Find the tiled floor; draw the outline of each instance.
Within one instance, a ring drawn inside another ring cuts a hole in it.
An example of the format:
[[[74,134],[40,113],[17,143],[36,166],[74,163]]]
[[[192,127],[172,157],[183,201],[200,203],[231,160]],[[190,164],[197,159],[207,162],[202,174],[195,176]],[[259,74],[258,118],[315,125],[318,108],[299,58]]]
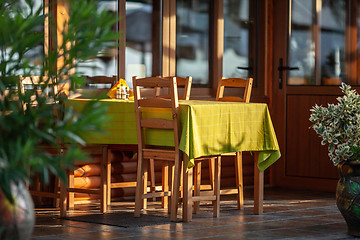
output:
[[[221,203],[220,218],[213,218],[209,205],[202,205],[201,213],[194,215],[192,223],[184,223],[180,221],[176,223],[169,222],[165,224],[141,227],[131,226],[126,228],[122,227],[65,220],[58,217],[59,210],[37,209],[37,220],[32,239],[57,239],[61,240],[72,239],[327,239],[357,239],[347,234],[346,224],[336,206],[334,193],[326,193],[306,191],[292,191],[287,189],[265,188],[264,215],[253,215],[252,196],[251,190],[245,191],[245,208],[242,212],[236,209],[236,200],[227,199]],[[133,202],[113,203],[110,212],[133,211]],[[75,210],[71,211],[71,215],[94,213],[95,209],[79,207]],[[156,214],[165,215],[167,211],[161,210],[154,211],[158,204],[150,203],[150,210],[145,214]]]

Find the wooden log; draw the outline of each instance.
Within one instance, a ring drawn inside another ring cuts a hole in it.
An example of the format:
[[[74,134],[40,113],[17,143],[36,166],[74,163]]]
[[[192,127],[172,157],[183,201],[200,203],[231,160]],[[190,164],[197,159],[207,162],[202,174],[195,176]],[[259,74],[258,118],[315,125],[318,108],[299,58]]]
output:
[[[87,164],[75,169],[74,173],[74,177],[81,177],[96,176],[100,176],[101,170],[100,165],[98,164]]]
[[[77,188],[86,188],[84,189],[93,188],[99,188],[101,183],[101,179],[100,176],[92,176],[88,177],[78,177],[74,178],[74,187]]]
[[[136,174],[137,168],[137,162],[135,161],[126,161],[122,162],[116,162],[112,163],[112,169],[111,167],[112,175],[122,174],[125,173],[129,173]]]

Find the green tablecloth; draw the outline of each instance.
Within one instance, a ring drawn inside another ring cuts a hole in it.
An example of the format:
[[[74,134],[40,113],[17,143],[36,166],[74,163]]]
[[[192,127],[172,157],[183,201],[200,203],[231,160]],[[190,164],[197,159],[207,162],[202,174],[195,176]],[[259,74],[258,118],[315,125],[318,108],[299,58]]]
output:
[[[210,101],[188,100],[180,100],[181,133],[180,150],[186,153],[190,160],[189,167],[191,167],[193,159],[199,157],[239,151],[259,151],[259,155],[258,164],[259,170],[263,171],[281,157],[278,144],[271,120],[267,105],[262,103],[242,103]],[[105,99],[100,101],[108,107],[108,113],[111,117],[111,121],[102,127],[108,134],[94,134],[86,139],[88,143],[105,144],[137,144],[136,125],[135,118],[134,105],[133,101],[120,100],[116,99]],[[165,145],[170,146],[174,144],[172,134],[155,132],[148,139],[148,144]],[[67,103],[67,107],[73,106],[77,109],[81,109],[84,104],[90,100],[85,99],[72,99]],[[163,110],[157,109],[148,114],[154,115],[158,114],[162,115],[166,114]]]

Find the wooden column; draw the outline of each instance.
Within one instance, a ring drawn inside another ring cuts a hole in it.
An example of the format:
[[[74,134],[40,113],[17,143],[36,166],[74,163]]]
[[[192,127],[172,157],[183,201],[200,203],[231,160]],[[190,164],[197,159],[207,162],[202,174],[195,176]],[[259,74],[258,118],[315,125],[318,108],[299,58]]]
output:
[[[118,77],[124,79],[125,79],[125,60],[126,40],[126,1],[124,0],[119,0],[118,3],[118,12],[120,17],[119,24],[118,32],[120,36],[119,42],[118,53],[119,51],[118,62]]]
[[[213,29],[212,36],[210,36],[213,40],[213,44],[212,48],[213,54],[213,58],[209,61],[211,61],[211,66],[212,71],[209,72],[210,76],[209,76],[212,81],[212,87],[213,91],[212,95],[215,96],[219,80],[222,76],[223,53],[224,49],[224,28],[223,5],[223,0],[214,0],[213,17],[212,21],[213,25]]]
[[[174,76],[176,73],[176,0],[164,0],[163,3],[163,45],[162,68],[162,76]]]

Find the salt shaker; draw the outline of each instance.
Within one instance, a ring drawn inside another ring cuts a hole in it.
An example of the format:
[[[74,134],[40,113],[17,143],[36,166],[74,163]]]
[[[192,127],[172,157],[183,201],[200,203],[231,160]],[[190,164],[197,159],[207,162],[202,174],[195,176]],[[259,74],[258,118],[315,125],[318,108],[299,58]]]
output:
[[[116,92],[116,99],[121,99],[121,92],[119,87],[117,87]]]
[[[128,100],[129,98],[129,87],[126,86],[125,89],[125,99]]]

